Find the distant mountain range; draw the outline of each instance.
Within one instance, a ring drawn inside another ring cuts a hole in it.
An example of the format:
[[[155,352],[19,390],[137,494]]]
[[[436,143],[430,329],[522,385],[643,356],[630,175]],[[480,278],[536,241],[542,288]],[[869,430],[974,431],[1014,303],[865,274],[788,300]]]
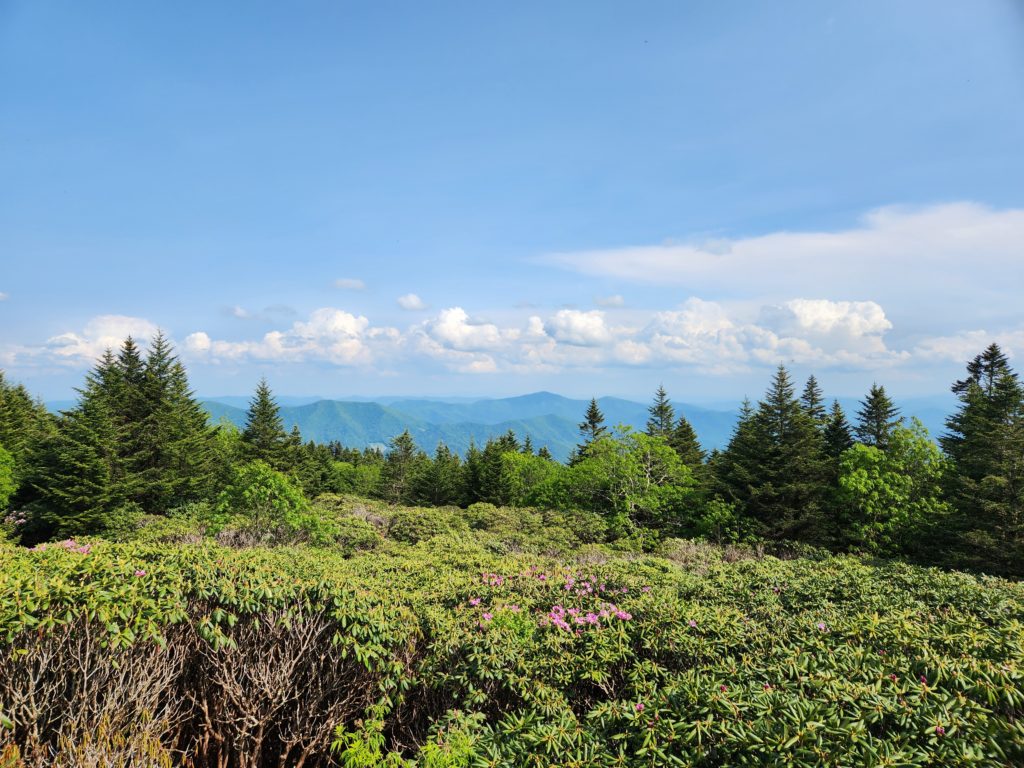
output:
[[[478,400],[415,398],[390,398],[379,401],[335,400],[281,397],[281,414],[287,430],[297,425],[305,440],[321,442],[336,440],[349,447],[385,446],[392,437],[408,429],[421,448],[431,452],[440,441],[463,455],[473,440],[479,445],[511,429],[522,439],[528,434],[536,447],[546,446],[557,459],[564,460],[579,441],[578,425],[590,401],[571,399],[547,391],[516,397]],[[739,409],[715,409],[676,403],[676,411],[688,417],[705,449],[722,448],[727,444]],[[598,398],[598,403],[609,425],[623,424],[643,430],[648,417],[647,404],[613,397]],[[941,433],[948,409],[936,397],[900,403],[904,414],[919,417],[934,437]],[[239,426],[244,426],[248,397],[217,397],[202,401],[214,422],[225,419]],[[857,399],[839,399],[851,420],[858,407]]]

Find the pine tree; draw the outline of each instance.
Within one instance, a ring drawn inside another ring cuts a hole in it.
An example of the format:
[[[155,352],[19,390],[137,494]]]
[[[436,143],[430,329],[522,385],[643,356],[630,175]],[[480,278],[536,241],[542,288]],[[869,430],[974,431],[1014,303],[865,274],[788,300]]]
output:
[[[653,437],[661,437],[667,440],[671,437],[676,427],[675,414],[674,409],[663,386],[659,384],[653,403],[648,409],[650,415],[646,427],[646,433]]]
[[[838,400],[834,400],[826,421],[823,433],[826,458],[837,465],[841,455],[854,444],[851,428],[843,410]]]
[[[289,462],[288,436],[285,431],[279,408],[265,379],[261,378],[248,409],[246,423],[242,433],[243,445],[250,460],[263,460],[275,469],[282,470],[287,469]]]
[[[464,492],[461,486],[462,476],[461,460],[443,442],[439,442],[432,461],[424,464],[424,470],[416,477],[414,494],[417,501],[439,506],[459,503]]]
[[[947,421],[947,433],[940,438],[940,444],[954,465],[948,485],[951,498],[964,527],[984,530],[997,539],[1019,541],[1024,535],[1024,388],[998,345],[992,344],[967,364],[967,378],[954,383],[952,390],[960,402],[958,409]]]
[[[607,433],[607,429],[604,425],[604,416],[598,406],[596,398],[592,398],[585,415],[584,421],[579,424],[579,429],[583,442],[579,444],[570,463],[574,463],[585,456],[590,445]]]
[[[764,400],[760,402],[756,412],[751,415],[747,405],[728,448],[720,461],[723,465],[719,482],[724,486],[726,500],[736,502],[760,534],[772,538],[810,537],[814,528],[820,524],[824,489],[823,443],[821,435],[796,398],[788,372],[781,365],[776,372]]]
[[[801,404],[805,412],[819,428],[823,428],[829,419],[824,404],[824,396],[821,388],[814,375],[810,375],[807,381],[801,396]]]
[[[41,402],[33,399],[23,385],[12,385],[5,380],[4,372],[0,369],[0,442],[11,455],[14,463],[12,479],[17,489],[11,500],[12,504],[23,504],[32,501],[37,494],[35,487],[36,474],[46,445],[56,434],[57,422]]]
[[[528,434],[525,435],[522,446],[522,451],[524,454],[531,455],[534,453],[534,448],[531,436]]]
[[[62,536],[101,533],[106,526],[110,513],[130,498],[131,485],[119,447],[120,434],[111,407],[109,395],[111,384],[117,375],[116,362],[109,350],[87,377],[85,387],[79,391],[79,401],[75,408],[63,414],[57,434],[49,447],[38,479],[39,489],[46,504],[42,521],[54,534]]]
[[[463,464],[461,486],[464,494],[462,502],[465,506],[480,501],[482,497],[483,454],[471,437],[465,460]]]
[[[512,493],[504,473],[502,458],[506,453],[520,453],[520,447],[517,439],[513,431],[509,431],[497,439],[492,439],[487,442],[481,456],[480,487],[480,500],[498,505],[505,505],[511,503]]]
[[[416,446],[411,434],[407,430],[391,439],[381,471],[378,492],[381,497],[392,503],[402,503],[412,499],[413,483],[420,460],[426,458]]]
[[[697,474],[705,467],[706,454],[700,444],[695,431],[690,423],[684,416],[680,416],[669,438],[669,442],[686,465]]]
[[[861,407],[857,414],[858,421],[854,431],[858,441],[865,445],[872,446],[885,450],[893,429],[903,424],[898,409],[887,395],[883,387],[873,383],[866,399],[861,402]]]
[[[538,457],[549,461],[553,460],[553,456],[546,445],[540,448],[537,452]]]

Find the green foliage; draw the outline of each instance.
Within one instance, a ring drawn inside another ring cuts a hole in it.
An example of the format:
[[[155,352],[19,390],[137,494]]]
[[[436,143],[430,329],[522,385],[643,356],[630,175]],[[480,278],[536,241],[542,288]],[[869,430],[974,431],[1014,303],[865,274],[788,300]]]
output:
[[[860,765],[983,766],[1023,764],[1024,746],[1018,723],[1024,711],[1024,587],[1015,583],[895,564],[872,566],[850,557],[782,561],[747,550],[672,540],[658,549],[667,556],[592,554],[584,560],[497,554],[462,537],[445,536],[349,558],[329,551],[63,543],[37,551],[0,549],[0,640],[6,652],[0,655],[0,709],[9,723],[0,743],[60,763],[60,732],[86,744],[98,730],[86,706],[94,677],[133,674],[139,685],[106,688],[106,711],[130,723],[144,696],[180,707],[154,738],[185,764],[239,764],[243,755],[268,764],[294,764],[304,751],[307,766],[465,766]],[[269,675],[287,669],[272,685],[225,688],[232,675]],[[88,626],[90,644],[70,644]],[[259,739],[246,722],[267,723]],[[478,519],[493,517],[496,509],[476,508]],[[44,706],[59,686],[61,702]]]
[[[871,552],[891,555],[900,552],[929,523],[936,524],[948,518],[949,506],[941,498],[941,483],[948,466],[937,446],[930,441],[923,425],[915,419],[910,428],[896,426],[888,436],[886,450],[862,444],[856,444],[841,456],[839,482],[841,503],[845,504],[846,522],[846,536],[853,546]]]
[[[215,510],[225,524],[232,519],[239,521],[246,530],[272,540],[309,527],[309,520],[306,515],[309,505],[299,489],[283,474],[275,470],[263,461],[255,460],[237,468],[233,482],[220,493]]]
[[[280,471],[286,471],[291,468],[293,458],[278,406],[274,398],[266,379],[262,378],[258,384],[248,409],[244,428],[241,434],[242,446],[246,457],[251,460],[259,460]]]
[[[0,511],[6,510],[9,501],[17,489],[15,466],[15,460],[11,453],[5,449],[3,445],[0,445]]]
[[[884,387],[877,384],[873,384],[857,415],[858,419],[855,433],[858,441],[865,445],[875,447],[883,450],[887,449],[892,432],[903,423],[899,415],[899,411],[886,393]]]

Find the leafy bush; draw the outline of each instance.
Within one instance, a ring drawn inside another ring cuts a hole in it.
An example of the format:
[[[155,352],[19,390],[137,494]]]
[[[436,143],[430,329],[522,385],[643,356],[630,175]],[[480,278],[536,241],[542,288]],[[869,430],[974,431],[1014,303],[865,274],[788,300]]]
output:
[[[428,525],[449,532],[424,537],[421,510],[403,508],[394,515],[417,544],[395,544],[364,556],[306,548],[230,550],[219,547],[64,542],[34,551],[0,549],[0,711],[9,725],[0,731],[0,754],[16,745],[27,765],[71,764],[72,748],[100,744],[101,727],[130,736],[122,750],[104,741],[108,764],[129,764],[130,743],[171,750],[181,763],[243,765],[304,765],[393,766],[755,766],[880,765],[987,766],[1024,764],[1024,743],[1019,726],[1024,706],[1024,585],[896,564],[873,566],[851,557],[780,560],[752,547],[717,548],[705,542],[661,541],[657,556],[590,546],[575,556],[502,555],[475,542],[455,510],[442,511]]]
[[[400,542],[413,544],[440,535],[469,529],[461,510],[454,508],[396,507],[391,514],[387,530],[388,537]]]

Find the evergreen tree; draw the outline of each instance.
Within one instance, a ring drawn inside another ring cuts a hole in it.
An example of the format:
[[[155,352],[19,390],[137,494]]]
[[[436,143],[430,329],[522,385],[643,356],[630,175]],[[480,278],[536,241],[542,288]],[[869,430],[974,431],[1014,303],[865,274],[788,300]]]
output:
[[[537,452],[538,457],[549,461],[553,460],[553,457],[546,445],[540,448]]]
[[[696,475],[700,474],[704,467],[706,458],[706,454],[700,444],[695,431],[690,423],[684,416],[680,416],[669,438],[669,442],[683,461]]]
[[[531,436],[528,434],[526,434],[522,445],[522,451],[524,454],[531,455],[534,453],[534,448]]]
[[[464,494],[462,503],[466,506],[481,500],[483,492],[482,484],[483,464],[483,456],[472,437],[463,465],[461,486]]]
[[[36,474],[43,456],[45,445],[56,435],[56,420],[41,402],[34,400],[23,385],[12,385],[5,380],[4,372],[0,369],[0,442],[11,455],[13,462],[13,481],[18,490],[12,498],[12,504],[24,504],[33,500],[38,493],[35,487]]]
[[[865,445],[885,450],[893,430],[902,424],[902,419],[899,415],[899,411],[886,393],[884,387],[873,384],[866,399],[861,402],[855,434],[859,442]]]
[[[814,375],[810,375],[807,381],[801,396],[801,404],[805,412],[812,420],[814,424],[820,428],[824,428],[828,421],[828,416],[824,404],[824,396],[821,388]]]
[[[57,434],[49,447],[38,481],[45,505],[40,523],[50,528],[51,534],[63,536],[99,533],[105,529],[111,513],[130,498],[131,486],[119,446],[120,434],[112,412],[109,395],[111,384],[117,375],[116,361],[109,349],[94,369],[87,375],[85,387],[79,391],[79,401],[75,408],[63,414]]]
[[[424,469],[415,480],[415,496],[417,501],[439,506],[459,503],[464,492],[461,486],[462,476],[461,460],[443,443],[439,443],[437,447],[432,461],[424,464]]]
[[[285,469],[289,463],[288,458],[288,436],[284,428],[278,405],[274,399],[266,379],[262,378],[249,405],[245,426],[242,433],[242,443],[249,460],[261,460],[278,470]]]
[[[1024,388],[998,345],[992,344],[967,364],[967,378],[954,383],[952,390],[960,402],[958,409],[947,421],[947,432],[939,441],[954,466],[948,484],[950,496],[964,528],[983,531],[997,541],[1016,542],[1024,538]]]
[[[734,502],[750,520],[756,532],[771,538],[812,537],[816,526],[820,525],[824,491],[823,440],[815,425],[796,398],[788,372],[782,365],[777,370],[764,400],[759,403],[757,411],[751,415],[747,406],[731,442],[720,462],[723,466],[719,481],[724,487],[726,500]]]
[[[411,500],[414,486],[413,482],[422,459],[426,459],[425,455],[417,448],[411,434],[406,430],[391,440],[381,471],[378,492],[381,497],[392,503],[402,503]]]
[[[653,437],[660,437],[669,440],[677,426],[674,409],[663,386],[659,384],[653,403],[648,409],[650,415],[646,427],[646,434]]]
[[[840,456],[854,444],[850,425],[838,400],[834,400],[826,421],[823,433],[826,457],[831,461],[838,462]]]
[[[607,429],[604,425],[604,416],[598,406],[596,398],[592,398],[585,415],[584,421],[579,424],[579,429],[583,442],[579,444],[570,463],[574,463],[586,455],[588,447],[594,442],[607,433]]]
[[[502,458],[507,453],[520,453],[520,447],[517,439],[513,431],[509,430],[506,434],[496,439],[488,440],[482,453],[481,460],[480,487],[480,500],[498,505],[505,505],[511,503],[512,492],[504,472]]]

